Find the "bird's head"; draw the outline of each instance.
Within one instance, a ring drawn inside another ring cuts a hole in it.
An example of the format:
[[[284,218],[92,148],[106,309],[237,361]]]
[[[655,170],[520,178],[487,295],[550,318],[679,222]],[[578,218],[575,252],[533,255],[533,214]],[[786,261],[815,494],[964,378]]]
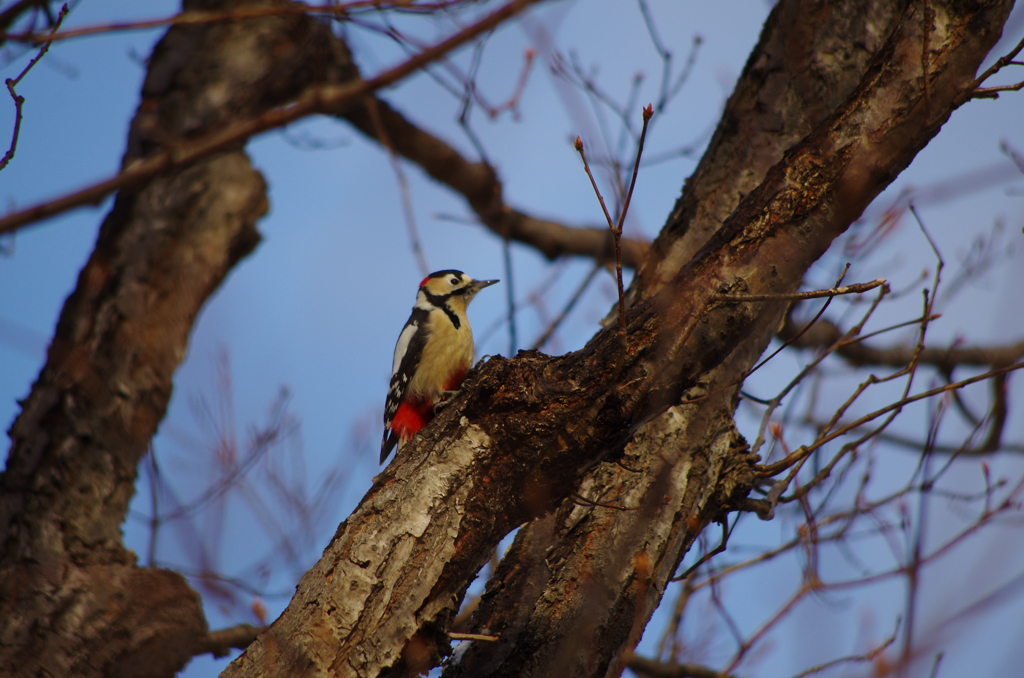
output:
[[[451,269],[434,272],[420,282],[420,291],[424,293],[429,301],[435,305],[445,303],[454,308],[465,308],[477,293],[482,289],[500,281],[497,280],[475,280],[461,271]]]

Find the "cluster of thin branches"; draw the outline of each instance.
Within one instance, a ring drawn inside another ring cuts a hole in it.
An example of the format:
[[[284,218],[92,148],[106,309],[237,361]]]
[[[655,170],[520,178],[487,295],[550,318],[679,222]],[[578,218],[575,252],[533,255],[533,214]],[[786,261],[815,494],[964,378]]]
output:
[[[264,599],[286,599],[292,594],[292,585],[280,585],[279,573],[285,572],[295,581],[314,563],[322,548],[321,539],[338,519],[337,508],[349,476],[341,465],[313,475],[307,469],[299,419],[289,408],[290,393],[282,387],[261,425],[250,425],[243,435],[237,421],[229,353],[224,348],[215,358],[215,383],[211,394],[194,394],[191,405],[197,433],[170,432],[165,446],[151,448],[142,465],[142,495],[129,517],[147,527],[148,539],[145,561],[148,566],[171,567],[179,571],[229,618],[251,619],[266,624]],[[251,540],[235,532],[230,513],[241,508],[250,519],[241,530],[259,532],[261,548],[249,551],[250,561],[241,567],[233,556],[230,574],[226,562],[232,542]],[[281,588],[269,588],[272,578]],[[312,488],[312,478],[320,479]]]
[[[917,221],[937,260],[932,281],[922,289],[922,311],[917,319],[869,332],[863,330],[890,292],[889,285],[872,285],[878,292],[846,332],[834,328],[816,343],[799,341],[822,320],[830,303],[839,293],[864,293],[869,285],[839,287],[807,295],[828,298],[816,312],[798,322],[799,310],[794,308],[777,352],[815,350],[806,363],[771,399],[746,398],[745,409],[762,411],[752,451],[762,453],[760,496],[749,505],[762,518],[781,518],[791,536],[774,545],[749,548],[736,544],[735,532],[752,535],[751,513],[736,513],[715,544],[706,532],[700,539],[702,553],[679,575],[670,615],[653,658],[634,656],[629,665],[642,676],[733,675],[738,668],[756,665],[768,651],[773,637],[805,602],[900,584],[904,601],[885,634],[862,628],[860,647],[856,652],[807,668],[800,677],[855,663],[869,663],[876,675],[897,674],[923,661],[937,666],[950,633],[984,613],[997,613],[1001,603],[1023,591],[1024,571],[1013,572],[1003,584],[968,589],[944,606],[950,610],[943,618],[920,620],[922,601],[942,595],[922,584],[923,572],[943,559],[962,559],[972,544],[984,543],[984,528],[998,529],[1024,508],[1024,477],[994,478],[982,454],[1024,450],[1019,444],[1004,440],[1010,374],[1024,367],[1024,343],[985,350],[973,347],[930,348],[926,341],[946,264],[919,217]],[[871,367],[890,369],[868,372],[825,417],[820,414],[825,393],[835,394],[844,374],[828,367],[850,363],[850,347],[906,326],[916,327],[916,341],[879,354]],[[750,582],[776,578],[780,560],[801,573],[790,594],[752,630],[729,590],[733,587],[757,588]],[[926,434],[914,439],[888,433],[901,413],[915,401],[926,406]],[[895,490],[892,477],[880,477],[879,469],[891,469],[894,446],[912,449],[919,461]],[[961,390],[973,383],[988,383],[991,391],[983,415],[972,413]],[[965,474],[975,470],[979,490],[964,491]],[[967,258],[956,279],[980,275]],[[954,381],[953,370],[973,367],[976,374]],[[859,416],[853,412],[865,403],[887,403]],[[944,525],[937,544],[928,532],[933,522]],[[873,393],[889,384],[899,385],[897,395]],[[710,656],[723,668],[713,670],[703,666]],[[928,388],[914,384],[928,378],[922,371],[932,374]],[[961,519],[956,527],[950,526],[949,514]],[[737,558],[734,553],[751,550],[753,555]],[[723,636],[734,649],[722,651]],[[960,443],[942,442],[957,435]]]

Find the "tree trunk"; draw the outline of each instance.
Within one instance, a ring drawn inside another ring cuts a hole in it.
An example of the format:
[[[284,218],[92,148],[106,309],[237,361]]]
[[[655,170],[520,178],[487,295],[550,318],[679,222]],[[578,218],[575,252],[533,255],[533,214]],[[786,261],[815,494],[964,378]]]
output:
[[[167,408],[174,372],[186,352],[189,333],[200,308],[232,268],[260,242],[255,223],[268,209],[265,182],[241,149],[223,152],[119,195],[103,224],[94,250],[62,312],[46,363],[10,432],[12,443],[6,470],[0,477],[0,663],[3,675],[108,676],[173,676],[200,648],[207,632],[200,599],[177,572],[136,567],[134,554],[124,548],[120,532],[133,493],[138,464]],[[348,75],[339,67],[347,58],[325,27],[301,15],[246,22],[173,27],[159,43],[149,63],[140,106],[130,130],[124,166],[177,141],[217,129],[239,116],[253,116],[294,98],[305,85]],[[226,3],[186,2],[186,9],[212,8]]]

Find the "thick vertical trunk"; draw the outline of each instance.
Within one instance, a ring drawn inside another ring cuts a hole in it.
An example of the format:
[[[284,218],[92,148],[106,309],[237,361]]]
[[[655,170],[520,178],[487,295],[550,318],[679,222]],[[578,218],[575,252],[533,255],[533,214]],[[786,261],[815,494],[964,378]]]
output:
[[[121,534],[139,463],[167,408],[174,372],[186,352],[189,332],[202,305],[240,259],[252,251],[260,239],[255,224],[268,208],[265,183],[242,150],[230,150],[120,193],[103,223],[95,248],[63,310],[44,366],[9,433],[12,445],[0,485],[0,666],[4,675],[171,676],[199,649],[207,631],[199,597],[177,573],[136,567],[134,554],[124,548]],[[150,59],[140,107],[131,125],[124,165],[186,137],[212,131],[240,116],[253,116],[293,98],[306,84],[346,75],[339,66],[347,58],[326,28],[305,16],[294,16],[249,22],[172,27]],[[193,3],[198,8],[237,6],[245,3]]]

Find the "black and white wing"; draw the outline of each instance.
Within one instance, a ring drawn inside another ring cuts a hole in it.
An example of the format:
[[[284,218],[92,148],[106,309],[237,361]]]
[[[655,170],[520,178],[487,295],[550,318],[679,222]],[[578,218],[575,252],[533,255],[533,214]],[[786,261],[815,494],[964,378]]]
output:
[[[390,428],[410,382],[420,361],[426,341],[426,322],[429,311],[415,306],[409,319],[400,334],[394,351],[392,375],[388,391],[384,414],[384,430],[381,449],[380,463],[384,462],[398,441],[398,436]]]

